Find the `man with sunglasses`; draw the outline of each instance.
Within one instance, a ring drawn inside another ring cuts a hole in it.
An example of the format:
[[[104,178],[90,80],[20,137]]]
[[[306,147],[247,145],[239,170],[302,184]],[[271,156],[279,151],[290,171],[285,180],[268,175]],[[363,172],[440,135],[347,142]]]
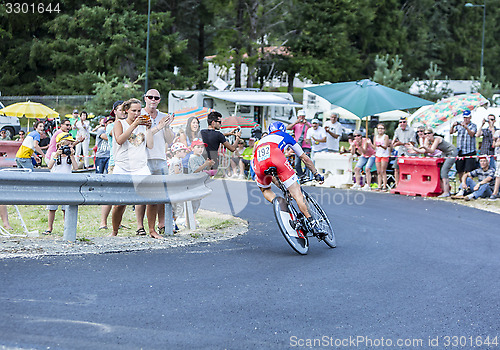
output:
[[[406,156],[411,156],[415,155],[408,150],[407,145],[410,144],[413,146],[417,145],[416,134],[415,130],[408,126],[406,117],[401,117],[399,120],[399,125],[396,129],[394,133],[394,139],[393,137],[392,147],[396,149],[397,153],[397,157]],[[397,185],[399,181],[399,164],[397,158],[394,164],[394,172],[396,184]]]
[[[236,149],[241,136],[241,131],[237,131],[233,134],[236,136],[234,143],[232,144],[227,141],[224,135],[220,131],[222,119],[222,115],[218,112],[214,111],[207,116],[208,128],[200,131],[203,141],[203,142],[207,144],[206,149],[208,159],[212,159],[215,163],[212,167],[212,169],[218,169],[218,150],[221,144],[227,149],[233,153]]]
[[[174,118],[173,114],[167,114],[162,112],[157,109],[162,97],[157,89],[149,89],[144,96],[145,107],[141,109],[141,116],[149,116],[151,123],[151,129],[153,133],[154,144],[152,149],[147,149],[148,159],[148,167],[152,175],[168,175],[168,167],[166,157],[166,146],[172,143],[175,135],[170,126]],[[149,232],[153,236],[157,234],[155,230],[156,217],[158,217],[158,229],[160,234],[165,233],[165,216],[164,205],[155,204],[151,205],[136,205],[135,208],[137,223],[137,235],[146,235],[143,224],[145,212],[147,217]]]
[[[56,151],[57,145],[56,138],[57,140],[57,135],[58,135],[62,132],[69,133],[71,129],[71,123],[69,119],[63,119],[60,125],[60,129],[55,132],[52,136],[49,143],[49,146],[45,155],[45,160],[47,165],[49,161],[50,161],[52,153]],[[77,139],[73,144],[74,147],[77,143],[84,141],[82,139]]]

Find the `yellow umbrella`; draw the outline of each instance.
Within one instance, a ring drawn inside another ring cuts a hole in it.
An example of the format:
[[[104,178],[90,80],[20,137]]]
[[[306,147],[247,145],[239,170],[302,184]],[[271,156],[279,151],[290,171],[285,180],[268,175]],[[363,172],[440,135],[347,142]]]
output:
[[[22,102],[13,104],[6,107],[0,110],[0,114],[11,116],[31,118],[55,118],[59,116],[59,113],[48,107],[40,103],[33,102],[27,101],[29,102]]]

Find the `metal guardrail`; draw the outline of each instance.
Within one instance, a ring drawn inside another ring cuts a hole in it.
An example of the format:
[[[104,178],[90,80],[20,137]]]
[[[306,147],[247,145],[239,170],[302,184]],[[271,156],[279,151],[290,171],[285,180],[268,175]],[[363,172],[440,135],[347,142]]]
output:
[[[63,239],[75,242],[76,238],[78,205],[121,205],[152,204],[165,203],[166,223],[172,223],[172,210],[171,203],[187,202],[201,199],[211,193],[211,189],[205,185],[208,175],[204,173],[188,175],[184,174],[163,176],[159,175],[141,176],[89,174],[67,174],[34,172],[26,173],[5,171],[0,173],[0,204],[11,205],[17,204],[24,205],[69,205],[65,215],[64,233]],[[172,234],[172,224],[166,224],[166,232]]]

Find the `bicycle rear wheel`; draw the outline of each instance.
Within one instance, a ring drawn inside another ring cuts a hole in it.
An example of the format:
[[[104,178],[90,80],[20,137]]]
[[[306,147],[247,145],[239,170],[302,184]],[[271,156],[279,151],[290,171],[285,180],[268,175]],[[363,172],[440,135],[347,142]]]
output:
[[[303,191],[304,197],[307,203],[309,212],[313,218],[317,220],[319,226],[323,232],[328,233],[323,239],[324,241],[329,247],[334,248],[336,247],[336,239],[334,231],[332,226],[326,214],[317,201],[307,193],[308,192]]]
[[[309,247],[309,243],[307,237],[303,234],[301,230],[295,230],[292,224],[296,219],[294,212],[289,208],[288,204],[284,198],[277,196],[273,201],[273,205],[275,217],[279,227],[284,237],[291,247],[298,253],[302,255],[307,254]]]

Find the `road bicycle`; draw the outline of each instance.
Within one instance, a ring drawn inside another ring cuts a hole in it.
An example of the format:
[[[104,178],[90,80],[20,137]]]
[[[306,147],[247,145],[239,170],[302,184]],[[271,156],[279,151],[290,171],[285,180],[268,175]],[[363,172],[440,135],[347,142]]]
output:
[[[305,216],[301,212],[292,196],[277,175],[277,171],[276,167],[271,167],[265,171],[265,174],[273,176],[274,182],[283,193],[283,197],[277,195],[273,202],[274,214],[279,227],[285,239],[296,252],[302,255],[307,255],[309,248],[309,238],[314,237],[325,242],[330,248],[336,248],[336,241],[335,234],[329,219],[324,211],[316,200],[312,197],[302,188],[302,192],[310,214],[317,222],[322,232],[326,234],[324,237],[320,237],[309,231]],[[312,180],[311,178],[302,178],[298,181],[302,184]]]

